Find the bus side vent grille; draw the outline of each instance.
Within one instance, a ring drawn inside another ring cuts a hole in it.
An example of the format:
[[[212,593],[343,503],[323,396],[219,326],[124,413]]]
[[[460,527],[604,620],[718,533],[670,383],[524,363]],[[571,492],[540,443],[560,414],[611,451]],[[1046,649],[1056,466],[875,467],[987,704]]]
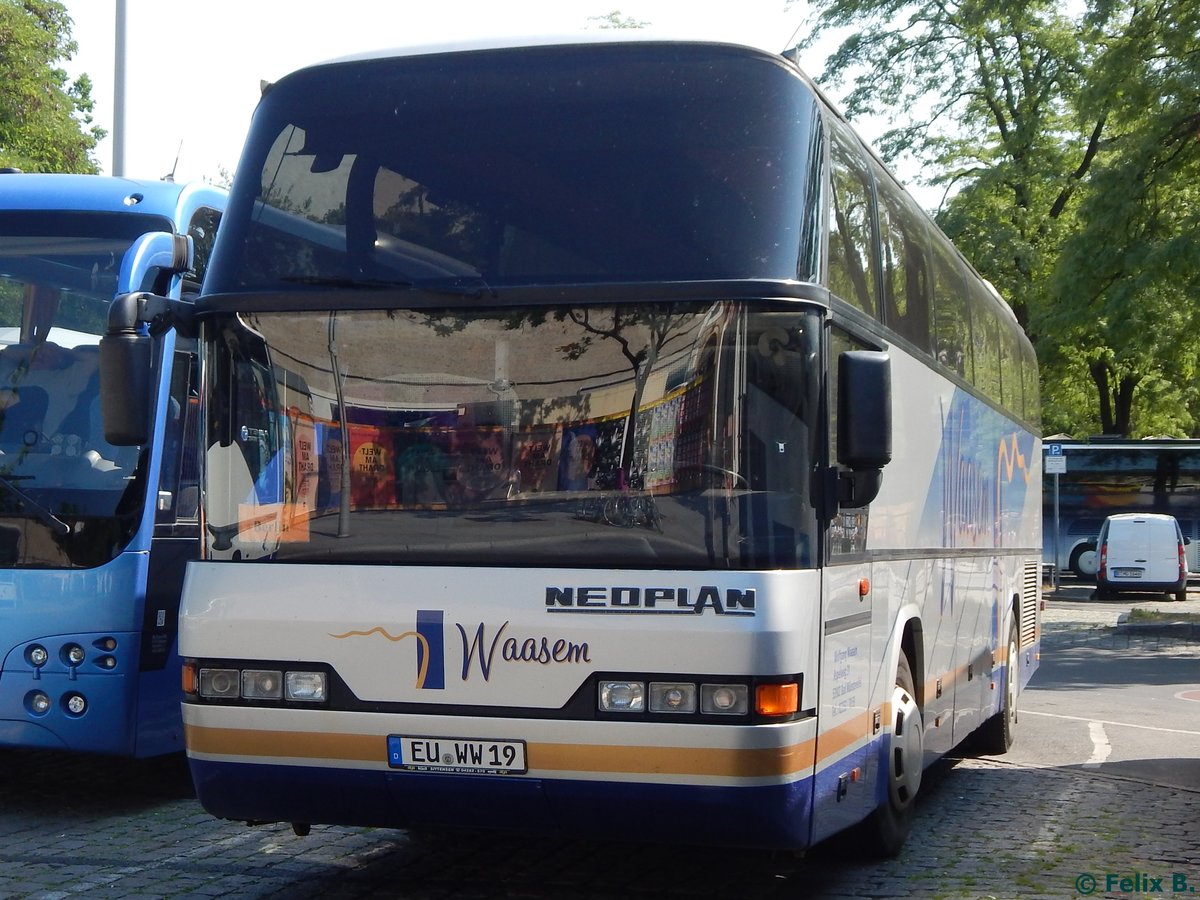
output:
[[[1027,559],[1024,564],[1022,588],[1020,604],[1020,625],[1019,644],[1022,649],[1034,643],[1038,635],[1038,614],[1041,564],[1038,559]]]

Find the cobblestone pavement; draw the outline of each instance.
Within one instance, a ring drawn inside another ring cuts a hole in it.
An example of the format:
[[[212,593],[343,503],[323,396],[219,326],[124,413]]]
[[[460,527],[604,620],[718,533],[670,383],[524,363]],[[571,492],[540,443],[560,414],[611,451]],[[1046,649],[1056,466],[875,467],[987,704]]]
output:
[[[211,819],[197,804],[181,757],[137,762],[0,751],[0,897],[51,900],[77,897],[210,898],[497,898],[611,900],[622,898],[928,898],[932,899],[999,898],[1143,897],[1150,894],[1185,894],[1200,890],[1200,794],[1077,768],[1035,768],[990,757],[943,760],[927,772],[913,834],[898,859],[864,862],[852,836],[818,847],[802,858],[729,849],[678,848],[655,844],[634,822],[610,844],[539,838],[431,835],[415,837],[399,831],[327,827],[297,838],[286,825],[252,827]],[[1047,598],[1046,648],[1127,639],[1129,653],[1194,656],[1200,682],[1200,643],[1140,633],[1121,638],[1115,620],[1125,609],[1060,595]],[[1200,596],[1184,605],[1163,601],[1163,609],[1200,608]]]
[[[1200,886],[1200,795],[1080,771],[1019,768],[991,758],[942,762],[929,771],[914,832],[899,859],[862,862],[851,838],[813,850],[804,859],[736,850],[677,849],[644,842],[635,822],[618,843],[602,844],[541,839],[431,836],[416,841],[401,831],[320,827],[303,839],[284,826],[247,827],[211,819],[195,805],[179,759],[141,764],[78,765],[59,758],[50,765],[24,754],[7,758],[0,794],[0,896],[52,900],[74,897],[393,898],[711,898],[1061,898],[1087,896],[1091,878],[1097,879],[1096,896],[1138,896],[1151,891],[1105,890],[1107,878],[1164,879],[1164,885]]]

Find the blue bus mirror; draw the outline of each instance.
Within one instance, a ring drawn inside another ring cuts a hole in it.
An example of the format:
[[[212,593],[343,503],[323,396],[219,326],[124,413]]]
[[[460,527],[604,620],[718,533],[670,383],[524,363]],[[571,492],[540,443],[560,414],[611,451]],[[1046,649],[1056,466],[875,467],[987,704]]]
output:
[[[118,334],[106,334],[99,341],[99,362],[101,410],[106,441],[114,446],[132,446],[146,443],[149,437],[152,390],[152,339],[148,334],[127,332]]]
[[[149,232],[137,238],[124,255],[118,277],[117,295],[151,288],[146,282],[149,275],[155,273],[156,278],[160,275],[176,275],[184,273],[191,267],[193,258],[193,244],[189,236],[164,232]]]

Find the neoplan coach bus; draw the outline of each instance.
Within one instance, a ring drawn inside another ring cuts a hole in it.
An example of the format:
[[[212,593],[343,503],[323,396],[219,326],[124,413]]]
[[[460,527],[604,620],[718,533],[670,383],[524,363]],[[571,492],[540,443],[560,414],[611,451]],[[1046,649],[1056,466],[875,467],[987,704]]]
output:
[[[269,88],[256,111],[204,291],[191,312],[203,349],[204,559],[189,566],[181,624],[187,749],[200,800],[214,815],[251,821],[494,828],[671,840],[799,849],[861,821],[885,852],[900,847],[925,765],[975,733],[995,752],[1009,746],[1019,692],[1038,663],[1041,534],[1037,375],[1032,349],[1008,308],[941,235],[789,58],[726,44],[621,37],[611,41],[419,50],[358,57],[300,70]],[[124,298],[112,319],[113,360],[148,353],[133,299]]]

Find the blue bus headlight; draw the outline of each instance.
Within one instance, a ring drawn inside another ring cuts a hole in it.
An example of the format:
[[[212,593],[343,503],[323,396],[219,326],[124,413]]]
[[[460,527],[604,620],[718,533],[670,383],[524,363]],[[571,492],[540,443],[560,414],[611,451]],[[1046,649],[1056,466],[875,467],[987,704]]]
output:
[[[86,653],[83,647],[78,644],[73,643],[63,646],[62,653],[62,657],[66,664],[73,667],[81,665],[86,660]]]
[[[45,665],[48,660],[49,656],[48,652],[45,647],[38,644],[32,644],[26,650],[26,659],[29,664],[35,668],[40,668]]]
[[[285,677],[284,690],[284,696],[286,700],[305,702],[323,702],[327,695],[326,673],[320,672],[287,672]]]

